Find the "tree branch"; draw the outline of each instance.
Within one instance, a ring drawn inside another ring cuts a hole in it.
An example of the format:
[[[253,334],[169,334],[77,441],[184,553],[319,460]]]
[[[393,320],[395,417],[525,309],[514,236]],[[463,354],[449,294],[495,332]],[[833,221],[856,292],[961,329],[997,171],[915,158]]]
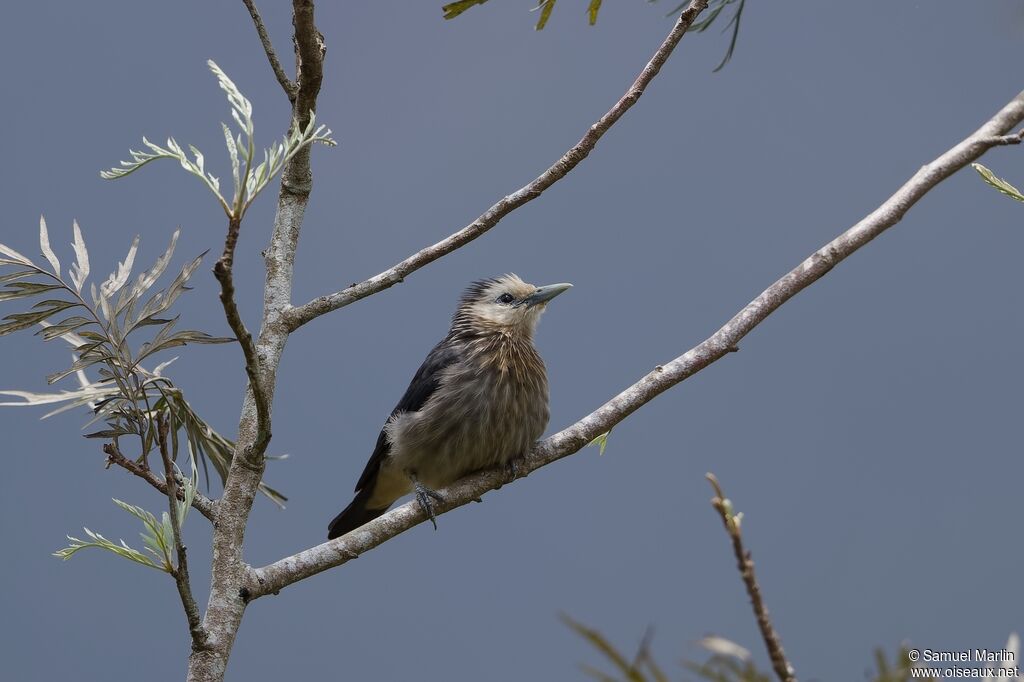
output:
[[[273,48],[272,43],[261,16],[253,0],[242,0],[250,14],[263,47],[272,69],[277,79],[290,101],[294,102],[297,94],[297,87],[287,76]]]
[[[322,35],[315,26],[314,15],[314,4],[312,0],[293,0],[293,20],[298,88],[297,96],[294,102],[294,115],[303,129],[308,125],[310,112],[315,111],[317,98],[321,87],[323,75],[323,61],[326,54],[326,46]]]
[[[740,518],[732,512],[731,504],[724,494],[716,477],[711,472],[705,475],[712,486],[716,495],[710,502],[719,514],[732,543],[737,566],[750,598],[757,622],[777,676],[781,682],[797,682],[794,669],[786,657],[779,637],[774,628],[763,599],[757,579],[751,553],[743,546]]]
[[[189,656],[188,682],[220,682],[223,678],[232,647],[249,598],[246,586],[251,570],[243,560],[244,535],[251,508],[265,467],[263,427],[269,437],[270,415],[279,364],[289,333],[281,318],[283,310],[290,305],[295,253],[312,184],[310,168],[310,150],[308,145],[292,157],[283,170],[272,236],[265,257],[266,276],[261,330],[252,350],[252,357],[258,361],[260,383],[251,380],[243,400],[236,445],[214,527],[211,589],[203,625],[208,634],[207,647]],[[297,68],[297,90],[292,109],[293,118],[304,128],[315,108],[323,72],[324,40],[316,27],[313,0],[293,0],[293,19]],[[247,370],[252,363],[246,350]],[[233,302],[233,290],[227,298]]]
[[[187,561],[187,550],[182,541],[181,528],[181,520],[178,514],[178,495],[177,478],[174,465],[167,443],[169,424],[164,415],[157,415],[157,429],[158,443],[165,470],[165,476],[170,520],[177,559],[177,564],[171,572],[176,584],[186,616],[192,639],[192,646],[195,651],[205,647],[207,636],[202,624],[200,613],[192,594]]]
[[[152,470],[124,456],[115,443],[103,444],[103,451],[107,456],[107,466],[116,465],[141,478],[163,494],[168,495],[166,482],[154,474]],[[217,502],[205,496],[197,490],[191,506],[212,522],[216,522]],[[178,490],[176,494],[177,498],[183,500],[184,498],[182,491]]]
[[[775,310],[901,219],[912,206],[943,180],[973,161],[999,142],[994,139],[1005,135],[1024,120],[1024,95],[1023,91],[975,132],[930,163],[920,169],[881,206],[813,254],[766,289],[706,340],[670,362],[655,369],[593,412],[560,432],[538,443],[518,469],[523,475],[578,451],[664,391],[681,382],[736,349],[740,341]],[[339,538],[308,549],[252,572],[250,592],[253,598],[276,592],[289,585],[333,567],[339,566],[425,520],[426,516],[415,502],[410,502]],[[438,514],[466,504],[508,481],[502,471],[490,470],[469,476],[441,491],[445,502],[436,504]]]
[[[690,4],[681,14],[671,31],[627,91],[608,112],[589,128],[583,138],[533,181],[498,201],[473,222],[443,240],[423,249],[390,268],[368,279],[335,293],[319,297],[300,306],[285,311],[285,322],[290,332],[320,316],[348,305],[403,281],[406,276],[474,240],[492,228],[508,214],[538,197],[548,188],[564,177],[586,158],[604,135],[638,100],[655,77],[696,18],[708,5],[708,0],[691,0]]]

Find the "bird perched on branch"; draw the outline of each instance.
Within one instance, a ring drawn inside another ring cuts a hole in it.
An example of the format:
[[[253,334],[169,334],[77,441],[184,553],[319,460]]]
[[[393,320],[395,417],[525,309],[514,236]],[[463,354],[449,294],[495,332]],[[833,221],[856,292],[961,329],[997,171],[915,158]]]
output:
[[[532,342],[537,323],[548,302],[572,286],[566,283],[536,287],[511,274],[475,282],[466,289],[458,305],[448,334],[428,355],[382,429],[373,452],[357,484],[355,499],[329,524],[329,539],[336,538],[382,515],[399,498],[411,492],[436,526],[432,500],[442,500],[435,491],[474,471],[501,465],[515,467],[515,461],[526,454],[543,432],[549,419],[547,378],[544,364]]]

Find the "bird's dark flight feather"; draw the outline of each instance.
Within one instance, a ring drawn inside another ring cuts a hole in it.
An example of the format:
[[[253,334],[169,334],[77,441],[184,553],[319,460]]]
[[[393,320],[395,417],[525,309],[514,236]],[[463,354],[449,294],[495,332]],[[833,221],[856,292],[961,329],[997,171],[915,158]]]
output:
[[[418,369],[405,393],[393,410],[389,418],[403,412],[415,412],[421,409],[438,387],[444,370],[458,359],[457,351],[449,345],[446,338],[435,346]],[[381,430],[373,453],[355,487],[357,492],[368,487],[380,466],[383,459],[389,452],[390,446],[385,431]]]
[[[390,451],[390,445],[385,431],[381,430],[374,450],[355,488],[358,496],[329,524],[329,540],[337,537],[366,523],[384,513],[387,509],[371,510],[365,506],[372,492],[377,474],[384,459]],[[418,369],[405,393],[391,413],[391,417],[403,412],[415,412],[421,409],[440,384],[443,370],[458,360],[458,354],[446,338],[435,346]]]

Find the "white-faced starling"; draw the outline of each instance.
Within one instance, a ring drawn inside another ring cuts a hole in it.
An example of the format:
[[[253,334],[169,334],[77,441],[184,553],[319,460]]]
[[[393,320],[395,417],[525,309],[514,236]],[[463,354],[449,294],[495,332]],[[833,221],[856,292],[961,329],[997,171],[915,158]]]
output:
[[[357,484],[355,499],[330,523],[328,538],[338,537],[383,514],[397,499],[412,492],[434,522],[432,499],[440,499],[435,491],[472,472],[501,465],[514,467],[515,461],[525,455],[543,433],[549,418],[546,368],[533,343],[533,333],[548,301],[572,286],[566,283],[538,287],[525,282],[513,274],[471,283],[461,298],[446,337],[428,354],[382,429],[373,452]]]

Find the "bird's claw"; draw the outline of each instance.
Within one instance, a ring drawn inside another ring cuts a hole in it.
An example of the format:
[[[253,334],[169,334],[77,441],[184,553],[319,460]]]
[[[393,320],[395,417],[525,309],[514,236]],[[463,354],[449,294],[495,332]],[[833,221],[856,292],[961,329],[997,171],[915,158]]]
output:
[[[420,482],[415,482],[415,497],[422,510],[428,515],[433,526],[436,532],[437,528],[436,517],[431,499],[435,500],[440,503],[444,502],[443,496],[436,492],[424,486]]]
[[[519,456],[508,461],[506,465],[506,474],[507,476],[506,483],[510,483],[516,480],[520,475],[522,460]]]

